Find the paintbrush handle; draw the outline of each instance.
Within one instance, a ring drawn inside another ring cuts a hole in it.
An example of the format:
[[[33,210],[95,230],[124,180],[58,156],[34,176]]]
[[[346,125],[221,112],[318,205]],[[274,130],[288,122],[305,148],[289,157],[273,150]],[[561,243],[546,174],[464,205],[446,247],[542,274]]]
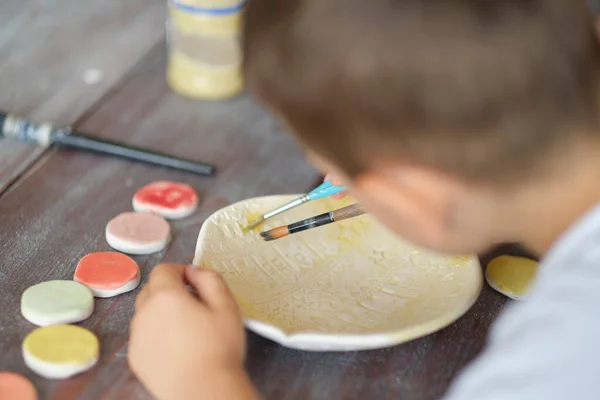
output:
[[[290,234],[292,234],[311,229],[358,216],[366,213],[366,211],[361,204],[355,204],[315,216],[292,224],[288,225],[288,230]]]
[[[331,212],[333,220],[336,222],[339,221],[355,217],[366,213],[366,209],[360,204],[357,203],[352,205],[335,210]]]
[[[333,185],[330,181],[326,181],[312,191],[308,193],[309,200],[315,200],[328,197],[346,191],[348,188],[344,186],[337,186]]]
[[[161,166],[208,176],[214,175],[215,167],[210,165],[176,157],[107,140],[95,138],[79,133],[74,133],[68,128],[56,128],[48,124],[38,124],[0,112],[0,136],[24,142],[34,143],[46,147],[54,144],[62,147],[79,149],[107,155],[116,156],[149,164]]]
[[[335,186],[330,181],[326,181],[316,188],[307,194],[267,213],[258,219],[250,222],[244,229],[251,229],[268,219],[301,205],[307,202],[331,196],[344,191],[348,188]]]
[[[322,184],[307,194],[274,210],[268,213],[264,214],[263,219],[265,220],[289,210],[309,201],[311,201],[323,198],[329,197],[333,195],[347,190],[347,187],[341,187],[335,186],[328,181]]]
[[[89,137],[82,134],[64,134],[60,132],[53,132],[51,135],[51,142],[59,146],[84,150],[100,154],[115,156],[148,164],[156,165],[202,175],[210,176],[215,174],[215,168],[209,165],[185,159],[174,157],[166,154],[138,148],[130,146],[125,146],[119,143],[107,140]]]
[[[310,199],[307,194],[278,208],[270,212],[263,215],[263,220],[265,220],[273,217],[296,207],[310,200]]]

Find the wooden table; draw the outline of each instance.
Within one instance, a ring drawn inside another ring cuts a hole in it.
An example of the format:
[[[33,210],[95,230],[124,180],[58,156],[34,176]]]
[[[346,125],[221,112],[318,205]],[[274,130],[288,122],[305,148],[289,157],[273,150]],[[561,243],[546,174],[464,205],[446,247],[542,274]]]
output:
[[[219,169],[217,178],[202,178],[125,161],[75,152],[48,150],[6,141],[0,141],[0,369],[23,373],[33,381],[43,399],[67,400],[72,399],[150,399],[126,366],[127,340],[135,293],[98,301],[93,316],[82,324],[97,333],[103,346],[100,364],[91,371],[67,381],[52,382],[35,376],[23,364],[20,343],[33,326],[20,317],[19,306],[21,293],[32,284],[51,279],[71,279],[77,260],[88,252],[109,250],[103,232],[105,223],[116,214],[130,209],[132,194],[142,185],[162,178],[187,182],[197,189],[203,199],[199,210],[193,217],[174,224],[174,239],[165,253],[137,258],[145,277],[159,261],[190,262],[202,221],[216,210],[238,200],[259,195],[296,192],[313,187],[320,177],[305,161],[292,139],[247,95],[225,102],[191,102],[171,93],[165,82],[164,0],[93,1],[63,0],[3,0],[0,5],[0,109],[38,120],[76,127],[104,138],[116,139],[216,164]],[[433,335],[390,349],[356,353],[316,354],[293,351],[256,336],[249,334],[248,371],[266,399],[437,399],[444,393],[455,374],[480,351],[489,325],[503,308],[505,299],[486,287],[475,307],[457,323]],[[83,77],[89,69],[102,71],[100,82],[88,84]]]

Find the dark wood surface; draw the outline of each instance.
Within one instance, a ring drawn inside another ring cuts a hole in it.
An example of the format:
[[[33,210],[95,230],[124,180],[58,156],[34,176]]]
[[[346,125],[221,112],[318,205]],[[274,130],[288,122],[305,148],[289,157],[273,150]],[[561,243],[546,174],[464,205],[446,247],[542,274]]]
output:
[[[66,0],[1,0],[0,8],[0,109],[41,121],[47,121],[59,125],[71,125],[103,99],[124,79],[141,57],[157,44],[164,41],[165,21],[164,0],[90,1]],[[3,141],[0,145],[0,191],[8,186],[31,166],[43,153],[38,147]],[[100,71],[102,76],[97,83],[89,84],[84,80],[86,72],[92,70]]]
[[[67,151],[46,150],[0,141],[0,299],[0,369],[22,373],[33,381],[43,399],[127,400],[151,399],[128,370],[126,359],[129,321],[133,312],[134,292],[111,299],[97,300],[94,315],[82,324],[98,334],[102,347],[101,362],[91,371],[66,381],[49,381],[35,376],[24,367],[20,344],[26,334],[35,328],[21,317],[19,307],[21,293],[32,284],[51,279],[71,279],[77,260],[88,252],[108,250],[103,233],[106,221],[131,207],[131,197],[137,188],[156,179],[171,179],[187,182],[201,194],[202,202],[195,216],[173,224],[173,241],[164,253],[137,258],[145,277],[159,261],[191,262],[199,227],[207,216],[232,202],[259,195],[299,192],[315,186],[319,175],[308,165],[296,145],[247,94],[226,102],[191,102],[171,93],[165,82],[164,16],[163,1],[130,0],[126,2],[10,1],[0,4],[0,109],[77,127],[83,131],[213,163],[220,169],[216,178],[203,178],[100,156]],[[248,371],[267,400],[356,399],[438,399],[445,392],[453,377],[482,349],[489,326],[505,305],[505,298],[485,286],[478,303],[460,320],[434,335],[386,350],[352,353],[309,353],[290,350],[249,333]],[[81,70],[88,68],[104,68],[106,78],[95,86],[81,82]],[[49,34],[58,43],[45,48],[35,39]],[[495,250],[499,253],[521,253],[514,246]],[[25,26],[23,21],[35,21],[35,28]],[[88,32],[78,39],[70,36]]]

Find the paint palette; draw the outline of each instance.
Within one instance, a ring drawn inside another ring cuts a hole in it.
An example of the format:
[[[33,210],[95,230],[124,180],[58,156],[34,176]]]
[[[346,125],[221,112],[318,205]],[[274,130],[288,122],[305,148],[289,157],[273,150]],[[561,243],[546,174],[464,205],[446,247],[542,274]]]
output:
[[[245,234],[241,226],[260,215],[294,199],[299,196],[272,196],[247,200],[227,207],[215,213],[203,225],[198,239],[194,264],[220,272],[228,283],[240,306],[248,328],[256,333],[288,347],[312,351],[349,351],[381,348],[398,344],[435,332],[461,317],[475,302],[482,287],[482,270],[477,258],[472,256],[448,256],[429,252],[398,239],[370,216],[365,215],[298,234],[272,242],[263,241],[256,230]],[[267,221],[259,230],[265,230],[348,205],[354,202],[348,198],[344,200],[323,199],[311,202]]]

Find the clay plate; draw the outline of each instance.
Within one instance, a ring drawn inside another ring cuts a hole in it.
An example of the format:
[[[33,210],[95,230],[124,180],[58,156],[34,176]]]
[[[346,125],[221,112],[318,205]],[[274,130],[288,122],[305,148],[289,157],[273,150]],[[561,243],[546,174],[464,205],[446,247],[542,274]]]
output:
[[[381,348],[398,344],[435,332],[461,317],[476,301],[482,286],[482,270],[477,258],[470,256],[446,256],[425,251],[396,238],[370,216],[366,215],[304,232],[271,242],[264,242],[259,236],[259,231],[243,234],[242,225],[262,214],[298,197],[285,195],[249,199],[224,208],[207,219],[199,233],[194,264],[222,273],[240,306],[248,328],[256,333],[290,348],[314,351],[349,351]],[[268,221],[259,230],[265,230],[350,204],[354,201],[323,199],[306,204]]]

